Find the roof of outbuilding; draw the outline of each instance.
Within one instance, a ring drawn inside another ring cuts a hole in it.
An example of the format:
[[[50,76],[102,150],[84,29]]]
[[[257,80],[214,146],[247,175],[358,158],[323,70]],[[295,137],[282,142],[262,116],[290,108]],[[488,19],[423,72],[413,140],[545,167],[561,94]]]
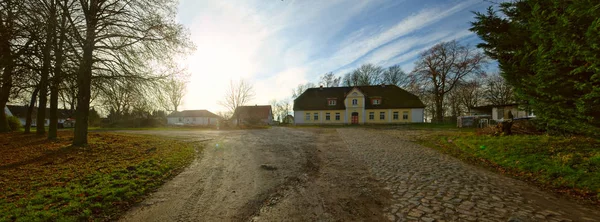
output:
[[[238,117],[243,119],[248,118],[252,118],[267,119],[271,114],[271,105],[257,105],[253,106],[241,106],[237,107],[233,115],[233,119]]]
[[[355,87],[365,95],[365,98],[380,98],[382,103],[378,105],[374,105],[369,102],[365,102],[365,109],[379,109],[402,108],[424,108],[425,106],[417,96],[395,85],[378,85],[374,86],[357,86]],[[326,88],[309,88],[297,98],[294,101],[294,105],[293,110],[338,110],[345,109],[344,100],[346,96],[354,87],[328,87]],[[336,105],[328,106],[328,99],[336,98]]]
[[[5,107],[8,108],[12,115],[18,118],[25,118],[27,115],[28,106],[8,105]],[[66,109],[57,109],[57,114],[59,119],[65,119],[74,116],[74,111],[73,111]],[[37,115],[38,108],[34,106],[34,108],[31,115],[35,118]],[[46,118],[50,118],[49,117],[50,108],[46,108]]]
[[[183,111],[177,111],[173,112],[166,117],[202,117],[219,118],[219,116],[207,110],[185,110]]]

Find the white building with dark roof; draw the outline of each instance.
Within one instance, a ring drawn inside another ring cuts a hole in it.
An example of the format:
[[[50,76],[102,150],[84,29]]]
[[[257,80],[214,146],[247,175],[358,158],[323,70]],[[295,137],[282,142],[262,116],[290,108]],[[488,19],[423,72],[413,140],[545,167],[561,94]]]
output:
[[[207,110],[186,110],[178,112],[173,112],[167,116],[167,121],[168,125],[185,125],[198,126],[202,125],[206,126],[211,125],[216,125],[219,118],[219,116]]]

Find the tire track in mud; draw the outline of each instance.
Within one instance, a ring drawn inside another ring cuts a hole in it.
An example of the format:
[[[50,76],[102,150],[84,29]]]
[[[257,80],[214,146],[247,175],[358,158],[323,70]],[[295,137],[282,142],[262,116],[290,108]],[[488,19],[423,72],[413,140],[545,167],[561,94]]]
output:
[[[382,184],[378,183],[370,173],[365,165],[351,156],[347,148],[335,130],[327,129],[304,129],[313,133],[316,137],[309,145],[313,148],[307,155],[307,161],[305,167],[307,174],[300,178],[295,178],[279,190],[274,191],[252,218],[247,218],[246,221],[385,221],[383,210],[390,198],[389,192],[384,190]]]
[[[311,148],[305,149],[304,152],[306,156],[306,161],[302,166],[301,175],[297,176],[286,177],[285,182],[278,186],[273,188],[262,194],[256,199],[248,202],[243,209],[240,209],[239,217],[243,221],[255,221],[257,216],[260,214],[262,209],[275,205],[282,199],[286,197],[289,192],[301,186],[305,186],[309,181],[313,181],[318,175],[320,164],[320,160],[316,153],[316,146],[311,145]]]

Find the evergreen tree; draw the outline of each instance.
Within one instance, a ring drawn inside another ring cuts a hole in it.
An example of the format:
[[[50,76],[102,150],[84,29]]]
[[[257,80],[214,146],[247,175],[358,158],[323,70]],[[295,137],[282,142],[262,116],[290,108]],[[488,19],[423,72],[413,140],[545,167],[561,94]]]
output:
[[[489,56],[499,61],[502,76],[513,86],[519,100],[528,102],[536,114],[549,128],[565,133],[581,133],[600,136],[600,2],[593,0],[568,1],[564,0],[520,0],[500,4],[499,12],[490,7],[486,13],[476,13],[476,21],[472,23],[471,31],[476,32],[485,42],[478,45]]]

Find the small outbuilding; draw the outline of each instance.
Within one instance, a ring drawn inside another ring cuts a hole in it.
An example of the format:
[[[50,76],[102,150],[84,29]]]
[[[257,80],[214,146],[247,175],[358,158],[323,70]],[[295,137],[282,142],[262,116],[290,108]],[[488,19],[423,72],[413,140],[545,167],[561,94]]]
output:
[[[22,125],[25,125],[27,117],[28,106],[8,105],[5,108],[5,113],[9,116],[13,116],[17,117],[20,121]],[[58,109],[57,112],[58,119],[58,123],[61,124],[68,119],[74,116],[74,111],[66,109]],[[38,108],[34,106],[31,115],[32,126],[37,126],[37,116]],[[46,116],[44,124],[45,126],[49,125],[49,117],[50,109],[46,107]]]
[[[271,125],[273,121],[272,109],[271,105],[257,105],[253,106],[241,106],[237,107],[232,117],[232,123],[235,125]]]
[[[216,125],[220,117],[217,115],[207,110],[186,110],[182,111],[176,111],[172,113],[167,116],[167,125],[177,125],[184,126],[182,125],[197,126],[203,126]]]

